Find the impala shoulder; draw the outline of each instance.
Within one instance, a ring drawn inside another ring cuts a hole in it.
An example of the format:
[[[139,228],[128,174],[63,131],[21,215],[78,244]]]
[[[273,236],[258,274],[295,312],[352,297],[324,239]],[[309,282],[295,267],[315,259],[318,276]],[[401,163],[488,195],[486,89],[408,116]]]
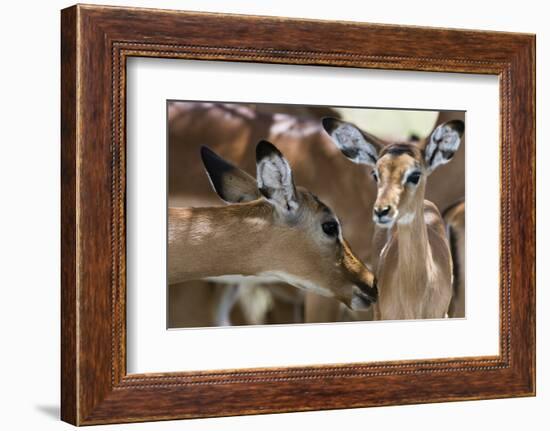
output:
[[[427,224],[438,223],[443,223],[443,219],[441,214],[437,206],[432,202],[428,200],[424,200],[424,216]]]
[[[439,234],[445,236],[445,224],[440,212],[436,205],[432,202],[428,200],[424,200],[424,219],[427,227],[435,231]]]
[[[442,215],[444,219],[446,224],[450,226],[464,228],[465,220],[465,204],[464,200],[461,200],[456,203],[450,206],[444,211]]]

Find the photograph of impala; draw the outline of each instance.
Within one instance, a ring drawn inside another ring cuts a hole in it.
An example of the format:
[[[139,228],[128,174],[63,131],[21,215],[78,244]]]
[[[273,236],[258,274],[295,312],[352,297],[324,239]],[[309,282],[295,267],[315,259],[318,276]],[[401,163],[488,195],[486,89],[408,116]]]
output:
[[[168,264],[168,328],[365,321],[465,318],[465,112],[212,102],[167,101],[168,140]]]

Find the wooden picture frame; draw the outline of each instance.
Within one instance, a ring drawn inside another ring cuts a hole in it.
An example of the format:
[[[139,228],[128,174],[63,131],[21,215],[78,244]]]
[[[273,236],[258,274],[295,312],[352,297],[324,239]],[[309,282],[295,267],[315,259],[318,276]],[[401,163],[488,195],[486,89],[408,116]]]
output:
[[[494,32],[320,21],[79,5],[62,10],[61,43],[62,196],[61,375],[61,420],[79,425],[406,404],[535,395],[535,35]],[[126,369],[125,272],[125,134],[126,60],[132,56],[310,65],[324,65],[380,69],[469,73],[498,75],[500,84],[501,189],[500,252],[500,352],[499,356],[278,368],[127,375]]]

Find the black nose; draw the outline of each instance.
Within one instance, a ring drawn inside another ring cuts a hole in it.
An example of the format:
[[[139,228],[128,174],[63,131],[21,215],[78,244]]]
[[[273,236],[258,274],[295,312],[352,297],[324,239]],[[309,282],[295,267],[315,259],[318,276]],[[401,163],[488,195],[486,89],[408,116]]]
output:
[[[375,215],[380,218],[389,214],[391,207],[389,206],[385,206],[387,207],[375,207],[374,210]]]
[[[354,298],[352,300],[352,309],[366,309],[376,302],[378,298],[378,290],[376,280],[374,280],[373,285],[369,287],[367,284],[360,282],[356,283],[357,289],[354,294]]]

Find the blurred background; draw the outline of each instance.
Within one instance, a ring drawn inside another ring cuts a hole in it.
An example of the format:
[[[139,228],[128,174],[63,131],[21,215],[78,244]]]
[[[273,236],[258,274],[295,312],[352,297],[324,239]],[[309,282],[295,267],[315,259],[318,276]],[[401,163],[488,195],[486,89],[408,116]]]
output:
[[[464,111],[429,111],[263,104],[246,104],[168,101],[168,207],[225,206],[212,189],[204,170],[199,151],[201,145],[207,145],[224,158],[255,177],[255,145],[262,139],[267,139],[279,148],[291,165],[296,185],[306,187],[333,209],[342,222],[344,235],[358,257],[368,265],[374,257],[370,254],[373,229],[371,213],[377,190],[367,167],[353,164],[341,155],[322,128],[320,119],[327,115],[354,123],[362,129],[387,141],[407,141],[411,139],[425,139],[438,124],[454,119],[466,120]],[[334,300],[311,293],[305,293],[292,286],[283,284],[223,284],[198,280],[168,286],[168,328],[176,328],[245,325],[305,323],[371,320],[371,312],[353,312]],[[465,189],[465,139],[451,162],[435,171],[428,180],[426,198],[435,203],[441,212],[464,197]]]

